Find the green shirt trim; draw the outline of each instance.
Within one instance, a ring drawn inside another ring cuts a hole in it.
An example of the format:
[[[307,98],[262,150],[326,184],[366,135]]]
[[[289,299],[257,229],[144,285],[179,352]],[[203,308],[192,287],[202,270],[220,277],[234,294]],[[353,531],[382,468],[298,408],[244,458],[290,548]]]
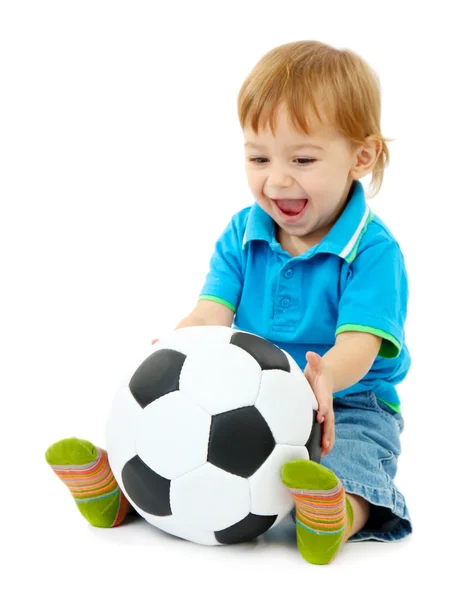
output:
[[[378,400],[382,402],[388,406],[394,411],[398,413],[401,413],[400,405],[399,404],[395,404],[389,403],[389,402],[377,397],[377,401]]]
[[[236,313],[236,308],[234,305],[227,301],[221,298],[215,296],[207,295],[201,295],[198,300],[207,300],[216,302],[225,306],[229,308],[235,313]]]
[[[375,397],[378,398],[376,399],[390,407],[394,412],[401,413],[401,409],[399,404],[394,404],[384,400],[379,397]],[[334,399],[340,397],[335,394],[333,394],[333,397]]]
[[[401,351],[401,345],[395,337],[384,331],[376,328],[355,324],[347,324],[339,327],[336,331],[336,335],[348,331],[358,331],[373,334],[382,338],[382,343],[378,355],[383,358],[397,358]]]

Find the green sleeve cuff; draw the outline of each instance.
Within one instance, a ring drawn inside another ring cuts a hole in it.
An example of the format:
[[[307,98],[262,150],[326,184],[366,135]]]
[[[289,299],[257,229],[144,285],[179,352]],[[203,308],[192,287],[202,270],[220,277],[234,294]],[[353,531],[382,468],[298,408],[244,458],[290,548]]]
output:
[[[236,313],[236,308],[234,305],[227,301],[221,298],[215,296],[207,295],[201,295],[198,300],[207,300],[216,302],[225,306],[229,308],[235,313]]]
[[[347,324],[339,327],[336,332],[335,336],[346,331],[358,331],[372,334],[382,338],[382,343],[378,355],[383,358],[397,358],[401,351],[401,345],[395,337],[384,331],[376,328],[355,324]]]

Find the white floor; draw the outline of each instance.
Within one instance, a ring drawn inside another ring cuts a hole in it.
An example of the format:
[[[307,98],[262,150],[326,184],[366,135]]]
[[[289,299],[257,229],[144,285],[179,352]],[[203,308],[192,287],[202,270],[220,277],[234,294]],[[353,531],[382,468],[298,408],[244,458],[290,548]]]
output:
[[[112,531],[90,527],[76,509],[68,492],[39,456],[34,459],[35,466],[33,478],[37,493],[20,501],[26,507],[28,502],[34,502],[34,507],[20,518],[12,511],[2,514],[8,542],[4,546],[7,567],[2,578],[2,589],[14,589],[15,593],[4,598],[35,597],[49,599],[154,598],[260,598],[284,598],[288,596],[311,599],[319,592],[323,598],[424,598],[427,593],[432,597],[464,598],[464,585],[461,581],[463,555],[459,554],[454,532],[427,508],[413,485],[411,510],[416,514],[416,532],[403,542],[391,544],[372,542],[347,544],[330,566],[320,567],[307,564],[297,552],[293,523],[290,517],[255,542],[233,546],[211,547],[196,545],[165,534],[138,518]]]

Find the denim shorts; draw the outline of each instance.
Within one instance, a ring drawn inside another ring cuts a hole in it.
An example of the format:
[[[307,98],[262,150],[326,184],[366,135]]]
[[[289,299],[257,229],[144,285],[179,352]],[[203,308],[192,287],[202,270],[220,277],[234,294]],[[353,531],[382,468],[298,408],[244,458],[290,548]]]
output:
[[[377,399],[373,392],[364,392],[334,399],[335,429],[335,444],[330,453],[321,460],[321,464],[333,471],[341,481],[346,492],[363,497],[371,504],[370,516],[364,528],[350,538],[350,542],[373,540],[388,542],[400,540],[412,532],[411,519],[403,496],[394,484],[398,457],[400,453],[400,434],[405,426],[401,414],[395,412],[389,406]]]

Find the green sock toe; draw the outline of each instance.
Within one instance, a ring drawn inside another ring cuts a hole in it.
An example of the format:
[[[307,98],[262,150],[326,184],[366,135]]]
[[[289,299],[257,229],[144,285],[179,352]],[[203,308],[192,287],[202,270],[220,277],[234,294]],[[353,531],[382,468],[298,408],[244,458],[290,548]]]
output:
[[[282,467],[282,481],[290,490],[296,505],[296,528],[298,548],[304,559],[313,564],[319,565],[328,564],[336,555],[343,541],[347,519],[350,527],[352,523],[352,510],[341,483],[335,474],[324,466],[308,460],[303,459],[290,462]]]
[[[66,438],[55,443],[48,448],[45,454],[46,461],[50,466],[61,465],[82,465],[92,463],[96,458],[98,452],[96,447],[89,441],[76,438]]]
[[[322,465],[306,459],[299,459],[285,464],[282,469],[282,481],[287,487],[297,489],[320,490],[329,490],[335,487],[339,481],[336,475],[327,468]]]
[[[81,513],[91,525],[105,528],[118,526],[124,519],[126,515],[131,509],[130,505],[122,493],[111,471],[106,451],[98,448],[88,441],[76,438],[68,438],[59,441],[48,448],[45,454],[46,460],[56,474],[69,489]]]

